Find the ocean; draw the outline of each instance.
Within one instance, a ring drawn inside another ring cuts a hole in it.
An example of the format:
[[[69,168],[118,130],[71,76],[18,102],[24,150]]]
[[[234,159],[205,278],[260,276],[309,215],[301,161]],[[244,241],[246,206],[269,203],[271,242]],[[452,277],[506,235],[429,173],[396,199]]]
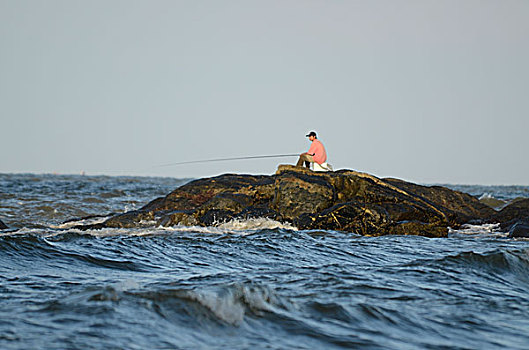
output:
[[[451,229],[448,238],[436,239],[412,236],[369,237],[334,231],[307,231],[266,219],[230,222],[217,227],[158,227],[80,231],[72,226],[99,218],[78,221],[81,217],[134,210],[186,183],[190,179],[26,174],[0,174],[0,219],[10,228],[0,232],[0,349],[525,349],[529,348],[529,240],[509,238],[493,224]],[[529,186],[467,186],[445,185],[478,196],[509,201],[517,197],[529,197]]]

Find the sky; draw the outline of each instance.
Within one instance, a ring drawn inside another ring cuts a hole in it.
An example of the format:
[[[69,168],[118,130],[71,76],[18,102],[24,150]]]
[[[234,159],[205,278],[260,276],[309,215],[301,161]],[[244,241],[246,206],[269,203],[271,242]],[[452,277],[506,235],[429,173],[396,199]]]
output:
[[[0,0],[0,173],[45,173],[201,177],[229,173],[272,174],[280,163],[295,164],[297,157],[247,160],[168,166],[164,164],[205,159],[303,153],[311,146],[305,135],[313,129],[326,147],[330,164],[336,169],[352,169],[383,177],[393,177],[420,183],[529,185],[529,97],[529,0],[324,0],[158,1]]]

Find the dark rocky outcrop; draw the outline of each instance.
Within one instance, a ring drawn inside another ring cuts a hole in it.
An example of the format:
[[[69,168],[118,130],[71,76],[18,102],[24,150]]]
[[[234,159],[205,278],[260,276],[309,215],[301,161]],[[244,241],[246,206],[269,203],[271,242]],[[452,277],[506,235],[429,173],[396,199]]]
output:
[[[527,220],[522,220],[518,221],[509,228],[509,237],[514,238],[529,238],[529,221]]]
[[[193,225],[210,226],[236,219],[263,217],[291,223],[302,229],[326,229],[352,232],[365,235],[408,234],[441,237],[447,236],[448,227],[456,228],[463,224],[471,222],[483,222],[499,213],[470,195],[438,186],[422,186],[395,179],[381,179],[371,175],[349,170],[324,173],[314,172],[304,168],[287,165],[280,165],[275,175],[268,176],[240,175],[229,174],[192,181],[178,188],[164,197],[155,199],[141,209],[113,216],[101,224],[77,226],[82,229],[110,227],[136,227],[144,225]]]
[[[529,198],[517,198],[498,212],[491,216],[488,221],[495,223],[500,223],[501,231],[508,232],[510,237],[529,237]]]
[[[8,228],[7,225],[5,225],[0,219],[0,229],[3,229],[1,230],[6,229]]]
[[[485,197],[479,199],[481,203],[485,204],[490,207],[496,210],[500,210],[508,204],[506,201],[499,199],[498,199],[491,197]]]
[[[502,227],[504,228],[511,224],[512,221],[516,221],[524,219],[529,219],[529,198],[517,198],[498,212],[491,216],[491,220],[502,223]]]

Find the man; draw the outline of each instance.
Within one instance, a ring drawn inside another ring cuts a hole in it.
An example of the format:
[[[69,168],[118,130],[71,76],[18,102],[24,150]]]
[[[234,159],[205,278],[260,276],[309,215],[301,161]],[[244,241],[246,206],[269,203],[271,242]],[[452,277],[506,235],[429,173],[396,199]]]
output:
[[[302,166],[304,162],[307,168],[310,168],[310,163],[316,163],[321,164],[326,162],[327,158],[326,152],[324,147],[322,143],[317,139],[317,134],[312,130],[306,137],[312,142],[308,152],[302,153],[300,156],[296,166]]]

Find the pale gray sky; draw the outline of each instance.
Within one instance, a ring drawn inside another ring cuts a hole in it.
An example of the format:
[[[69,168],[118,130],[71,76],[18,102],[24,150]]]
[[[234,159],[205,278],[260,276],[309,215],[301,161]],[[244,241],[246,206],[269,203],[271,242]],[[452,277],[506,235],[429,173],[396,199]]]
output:
[[[529,119],[529,0],[307,1],[218,1],[52,1],[0,0],[0,62],[1,172],[45,172],[123,175],[154,175],[180,177],[199,177],[229,172],[273,174],[278,163],[294,163],[296,159],[271,159],[156,168],[160,164],[200,159],[306,152],[310,144],[304,134],[316,129],[335,168],[347,168],[424,183],[529,184],[529,164],[527,160]]]

